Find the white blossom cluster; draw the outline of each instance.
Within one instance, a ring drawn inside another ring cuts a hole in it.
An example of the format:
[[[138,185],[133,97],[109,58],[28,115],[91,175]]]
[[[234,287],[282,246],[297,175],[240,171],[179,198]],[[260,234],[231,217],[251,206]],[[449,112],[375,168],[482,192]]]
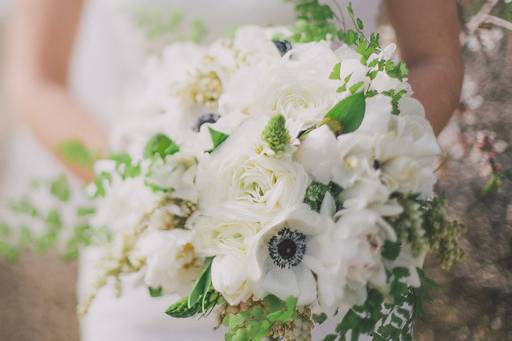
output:
[[[231,305],[272,294],[284,300],[291,296],[297,297],[299,306],[309,305],[330,315],[340,307],[364,303],[369,286],[386,292],[391,269],[399,266],[409,269],[408,286],[420,286],[417,268],[422,266],[424,253],[415,254],[407,244],[402,245],[400,254],[391,261],[382,255],[385,242],[397,242],[397,232],[390,222],[403,212],[395,194],[414,194],[421,198],[431,197],[436,178],[433,163],[440,150],[421,104],[414,99],[408,80],[395,77],[379,66],[392,59],[395,49],[392,45],[364,59],[355,49],[344,45],[334,50],[330,42],[294,44],[276,38],[287,33],[279,28],[242,27],[232,39],[221,39],[206,47],[190,44],[175,44],[147,62],[140,91],[126,104],[127,116],[120,124],[112,142],[113,148],[130,154],[132,166],[140,167],[140,172],[131,177],[123,176],[114,161],[100,161],[97,171],[112,174],[102,181],[106,194],[98,200],[94,224],[108,226],[113,232],[114,242],[143,224],[145,229],[131,256],[146,260],[143,270],[145,285],[161,289],[167,294],[188,295],[201,270],[204,258],[212,257],[211,278],[213,287]],[[326,115],[355,96],[363,96],[363,118],[358,128],[346,132],[343,120],[335,130]],[[179,147],[174,152],[150,159],[145,152],[148,141],[157,134],[165,135]],[[339,189],[323,192],[316,210],[305,198],[315,185]],[[177,201],[194,205],[193,214],[187,216]],[[176,221],[185,216],[187,220],[177,228]],[[279,127],[277,116],[285,124]]]

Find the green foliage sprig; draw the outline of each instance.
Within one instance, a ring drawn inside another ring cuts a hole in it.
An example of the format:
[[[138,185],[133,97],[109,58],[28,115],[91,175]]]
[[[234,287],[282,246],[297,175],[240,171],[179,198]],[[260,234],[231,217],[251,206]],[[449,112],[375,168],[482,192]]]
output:
[[[41,252],[56,248],[63,259],[70,260],[77,258],[80,249],[93,243],[106,241],[110,239],[109,233],[104,228],[93,228],[87,222],[88,217],[95,212],[94,208],[86,206],[80,206],[74,209],[77,222],[72,226],[66,226],[62,216],[62,206],[70,201],[73,194],[67,178],[63,174],[52,179],[35,181],[31,191],[46,191],[57,201],[56,206],[45,209],[37,206],[28,196],[12,201],[8,207],[14,216],[21,219],[25,223],[8,222],[0,222],[0,255],[12,261],[16,260],[23,251],[31,250]],[[36,224],[43,227],[36,232],[30,228],[29,224]],[[69,231],[63,239],[63,230]]]
[[[431,301],[432,291],[437,285],[418,268],[421,284],[419,288],[413,288],[406,285],[402,280],[409,276],[409,269],[398,267],[388,274],[390,281],[389,297],[385,297],[378,289],[369,288],[367,298],[364,304],[350,309],[336,329],[336,333],[327,336],[323,341],[346,340],[350,334],[351,340],[357,340],[362,335],[370,335],[374,341],[412,341],[412,324],[416,315],[422,314],[422,304]]]
[[[180,148],[171,138],[164,134],[159,133],[152,137],[145,146],[144,155],[145,159],[152,159],[156,158],[165,159],[168,155],[173,155],[180,151]]]
[[[414,256],[417,257],[429,250],[429,242],[425,235],[423,215],[424,213],[421,209],[421,201],[418,195],[408,194],[410,195],[395,195],[396,199],[404,211],[400,215],[393,217],[387,219],[396,231],[399,242],[410,245]]]
[[[172,305],[167,309],[166,314],[172,317],[179,318],[185,318],[197,315],[199,314],[206,315],[210,313],[218,303],[222,302],[222,298],[220,294],[214,290],[211,281],[211,266],[214,258],[212,257],[206,259],[203,269],[198,279],[197,279],[189,296]]]
[[[342,204],[337,199],[342,190],[343,189],[333,182],[332,182],[327,185],[317,182],[312,182],[308,187],[305,194],[304,203],[308,204],[312,210],[319,212],[323,201],[325,197],[326,193],[330,193],[334,199],[337,205],[337,209],[340,209]]]
[[[429,242],[431,250],[439,260],[443,269],[449,269],[456,262],[464,259],[464,252],[459,243],[460,236],[465,232],[466,227],[457,221],[452,221],[448,220],[444,207],[445,201],[444,197],[438,196],[431,200],[423,202],[421,209],[423,216],[423,228],[426,237]]]
[[[228,329],[226,336],[226,341],[259,341],[266,337],[269,337],[274,327],[279,324],[284,324],[292,322],[297,318],[297,299],[292,297],[284,301],[272,295],[268,295],[262,301],[248,301],[244,308],[236,313],[228,313],[224,318],[223,323]]]

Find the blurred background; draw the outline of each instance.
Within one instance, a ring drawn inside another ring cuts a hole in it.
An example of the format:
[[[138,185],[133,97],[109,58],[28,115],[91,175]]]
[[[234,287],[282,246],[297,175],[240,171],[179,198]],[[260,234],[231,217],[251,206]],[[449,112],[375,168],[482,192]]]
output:
[[[76,264],[64,262],[53,253],[35,253],[27,252],[15,263],[6,260],[0,256],[0,340],[24,341],[35,340],[67,340],[71,341],[78,340],[78,324],[75,312],[76,304]],[[10,0],[0,0],[0,77],[1,81],[0,94],[0,194],[1,200],[5,205],[5,195],[2,195],[4,188],[5,180],[2,176],[7,170],[8,166],[5,159],[5,150],[12,147],[15,142],[11,140],[13,129],[19,129],[19,124],[9,111],[5,102],[4,71],[6,29],[8,17],[13,5],[14,1]],[[32,165],[27,159],[27,167],[37,167],[37,163]]]
[[[444,155],[440,163],[440,180],[437,190],[445,195],[450,205],[448,209],[453,218],[461,221],[468,227],[463,242],[466,259],[447,273],[436,270],[438,266],[429,261],[426,270],[441,285],[435,295],[433,303],[426,307],[416,326],[417,340],[512,340],[512,182],[512,153],[509,147],[512,139],[512,6],[509,0],[459,0],[459,6],[462,29],[461,42],[466,66],[464,87],[460,105],[451,122],[441,136]],[[76,299],[76,264],[63,262],[53,253],[27,252],[14,264],[0,257],[0,340],[29,341],[69,341],[78,340],[78,325],[75,313]],[[0,201],[2,201],[2,173],[8,171],[10,165],[3,159],[2,149],[18,148],[10,137],[19,125],[9,112],[5,102],[5,91],[0,87]],[[13,0],[0,0],[0,65],[5,57],[5,28]],[[394,41],[393,29],[389,26],[386,13],[382,12],[379,19],[379,31],[384,41]],[[37,163],[26,160],[26,167],[37,167]]]

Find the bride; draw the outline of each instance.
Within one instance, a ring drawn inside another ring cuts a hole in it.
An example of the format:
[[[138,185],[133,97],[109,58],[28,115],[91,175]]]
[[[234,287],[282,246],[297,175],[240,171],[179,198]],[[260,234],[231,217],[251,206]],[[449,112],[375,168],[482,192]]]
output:
[[[77,176],[88,181],[92,176],[88,171],[66,163],[56,148],[62,140],[79,139],[89,147],[105,154],[107,149],[109,132],[120,117],[116,113],[116,103],[126,90],[126,85],[136,82],[142,60],[151,43],[147,36],[148,25],[154,24],[159,14],[178,14],[183,17],[182,29],[177,35],[188,36],[186,27],[205,28],[206,39],[212,39],[241,24],[290,24],[294,19],[292,3],[279,0],[88,0],[17,0],[10,32],[8,73],[9,95],[14,110],[33,134],[14,133],[17,149],[8,155],[9,169],[3,182],[14,190],[19,171],[26,173],[24,178],[55,170],[57,159]],[[417,97],[426,107],[428,117],[437,134],[443,128],[458,102],[462,76],[462,63],[458,48],[459,31],[455,0],[385,0],[386,5],[396,32],[402,55],[410,68],[410,81]],[[129,291],[123,298],[115,299],[109,290],[105,290],[95,302],[89,315],[81,322],[81,340],[90,341],[121,340],[125,341],[196,340],[221,340],[223,333],[212,331],[208,322],[167,319],[163,313],[170,303],[168,299],[151,299],[146,291],[128,281],[125,290]],[[377,14],[378,0],[353,0],[355,11],[366,23],[367,30],[372,32]],[[82,255],[79,272],[79,295],[83,293],[93,278],[95,253],[89,250]],[[157,16],[145,21],[140,21],[140,16],[150,13]],[[337,1],[344,7],[346,1]],[[20,152],[24,157],[16,157]],[[27,160],[33,160],[29,166]]]

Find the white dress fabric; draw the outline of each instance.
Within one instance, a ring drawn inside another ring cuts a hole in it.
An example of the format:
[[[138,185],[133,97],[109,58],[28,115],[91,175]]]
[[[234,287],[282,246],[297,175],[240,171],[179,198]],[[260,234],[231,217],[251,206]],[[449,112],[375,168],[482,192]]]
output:
[[[283,25],[291,23],[294,17],[292,5],[281,0],[90,0],[86,3],[77,41],[71,73],[72,92],[84,108],[97,118],[107,129],[115,125],[116,121],[122,118],[116,109],[116,104],[126,91],[129,84],[135,82],[146,52],[147,40],[133,22],[129,9],[135,6],[158,6],[182,10],[186,16],[201,18],[205,25],[210,40],[239,25],[249,24],[264,25]],[[166,317],[164,313],[172,300],[168,298],[150,298],[145,287],[136,287],[136,279],[128,279],[124,286],[124,296],[115,299],[113,288],[109,286],[100,293],[87,316],[81,322],[81,337],[83,341],[160,341],[185,340],[190,341],[223,340],[223,330],[213,331],[213,319],[203,320],[190,319],[178,320]],[[43,175],[48,176],[54,175],[60,169],[53,158],[41,148],[26,130],[20,129],[12,135],[10,151],[6,156],[8,166],[0,183],[6,193],[11,193],[32,177]],[[82,254],[79,271],[79,297],[83,296],[95,278],[95,270],[98,253],[89,249]],[[365,21],[367,31],[373,31],[379,0],[355,0],[353,5],[357,15]],[[334,331],[335,325],[326,323],[312,339],[319,340],[326,333]],[[338,1],[343,8],[345,1]],[[19,172],[26,173],[19,177]],[[33,167],[35,161],[38,167]]]

